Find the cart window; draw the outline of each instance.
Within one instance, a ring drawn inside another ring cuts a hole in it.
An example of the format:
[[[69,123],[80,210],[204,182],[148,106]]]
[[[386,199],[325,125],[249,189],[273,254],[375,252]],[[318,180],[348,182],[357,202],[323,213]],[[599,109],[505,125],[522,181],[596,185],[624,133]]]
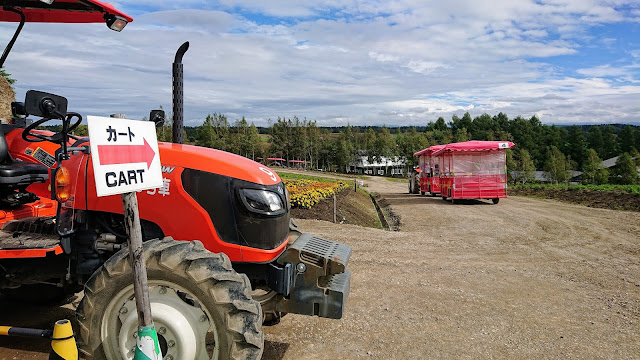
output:
[[[453,161],[453,172],[457,175],[491,175],[504,173],[505,155],[504,151],[493,151],[491,152],[455,153]]]

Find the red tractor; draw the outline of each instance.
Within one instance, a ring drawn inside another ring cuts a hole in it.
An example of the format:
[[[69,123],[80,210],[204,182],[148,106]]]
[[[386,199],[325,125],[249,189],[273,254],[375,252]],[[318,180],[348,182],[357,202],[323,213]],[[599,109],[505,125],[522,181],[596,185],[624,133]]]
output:
[[[259,359],[263,349],[262,325],[277,323],[283,314],[292,313],[338,319],[342,317],[350,286],[350,273],[346,268],[351,251],[348,246],[299,232],[291,222],[288,192],[278,175],[260,164],[239,156],[216,150],[181,144],[182,128],[182,56],[187,49],[184,45],[178,52],[174,66],[174,143],[159,143],[163,175],[163,187],[138,193],[139,205],[152,311],[164,359]],[[9,124],[1,124],[0,145],[0,291],[7,298],[30,301],[60,301],[84,289],[84,296],[77,310],[80,349],[85,357],[93,359],[132,359],[137,319],[121,198],[117,195],[97,198],[88,138],[73,136],[73,130],[82,123],[83,115],[67,110],[68,100],[56,94],[29,90],[23,103],[12,103],[12,118]],[[0,62],[1,67],[25,22],[105,22],[111,29],[120,31],[132,18],[107,4],[92,0],[18,1],[0,1],[0,20],[20,23]],[[61,120],[61,132],[41,131],[38,126]],[[153,111],[150,119],[162,123],[164,112]]]

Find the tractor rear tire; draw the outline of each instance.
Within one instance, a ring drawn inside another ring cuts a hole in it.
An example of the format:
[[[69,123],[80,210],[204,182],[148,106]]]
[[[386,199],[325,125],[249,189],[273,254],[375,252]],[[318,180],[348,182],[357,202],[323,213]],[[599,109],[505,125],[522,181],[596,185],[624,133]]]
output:
[[[208,252],[199,241],[176,241],[170,238],[148,240],[143,246],[147,270],[152,315],[164,358],[191,360],[196,359],[260,359],[263,351],[264,337],[262,330],[263,317],[260,305],[251,298],[251,285],[247,277],[234,271],[227,255]],[[137,330],[137,313],[133,294],[132,271],[128,249],[125,248],[114,255],[95,272],[85,285],[85,295],[78,308],[77,314],[80,330],[80,350],[86,359],[132,359],[136,340],[134,336]]]

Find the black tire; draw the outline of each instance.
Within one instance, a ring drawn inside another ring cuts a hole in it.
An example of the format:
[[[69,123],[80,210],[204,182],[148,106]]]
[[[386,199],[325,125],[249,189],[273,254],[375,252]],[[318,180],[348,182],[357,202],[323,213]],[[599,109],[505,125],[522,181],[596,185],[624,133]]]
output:
[[[447,197],[446,196],[442,196],[442,200],[446,201],[447,199]]]
[[[175,359],[192,360],[183,354],[189,346],[180,347],[182,339],[191,332],[197,344],[194,358],[245,359],[261,359],[264,343],[261,306],[251,298],[251,286],[247,277],[234,271],[227,255],[208,252],[199,241],[176,241],[170,238],[149,240],[143,244],[146,262],[152,311],[164,358],[170,355]],[[135,317],[133,321],[137,326],[129,253],[126,248],[114,255],[92,275],[85,285],[85,294],[77,310],[77,316],[80,328],[79,339],[80,350],[86,359],[103,359],[114,360],[122,358],[122,349],[129,350],[136,327],[131,328],[131,316]],[[173,315],[170,322],[156,318],[165,314]],[[126,344],[118,348],[119,334],[123,334]],[[164,311],[154,313],[154,305]]]
[[[275,291],[268,289],[264,289],[260,288],[253,291],[252,295],[254,300],[258,301],[262,307],[263,319],[262,326],[273,326],[279,324],[282,317],[283,317],[288,313],[276,311],[276,304],[278,295]]]
[[[412,193],[414,194],[418,194],[420,191],[419,179],[419,175],[418,173],[414,173],[413,172],[411,181],[412,187]]]
[[[424,196],[426,192],[424,191],[419,192],[421,193],[421,196]]]
[[[492,201],[493,204],[498,204],[500,199],[498,198],[493,198]]]

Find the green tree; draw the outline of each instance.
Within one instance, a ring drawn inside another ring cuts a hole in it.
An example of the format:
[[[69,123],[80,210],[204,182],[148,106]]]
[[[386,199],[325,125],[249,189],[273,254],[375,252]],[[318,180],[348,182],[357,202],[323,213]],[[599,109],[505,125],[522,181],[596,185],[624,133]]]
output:
[[[534,163],[529,153],[526,149],[521,149],[517,151],[517,159],[514,163],[513,176],[515,181],[524,185],[525,183],[534,179],[535,170],[536,170]]]
[[[205,147],[213,148],[215,145],[215,139],[216,135],[213,126],[213,117],[208,114],[202,126],[199,127],[197,133],[197,145]]]
[[[640,168],[640,153],[637,149],[633,149],[630,153],[630,155],[635,162],[636,166]]]
[[[396,138],[396,142],[398,146],[398,152],[401,159],[405,160],[405,171],[415,166],[418,162],[418,158],[413,156],[414,153],[423,149],[429,146],[429,143],[427,139],[423,134],[418,132],[413,126],[409,133],[399,134]]]
[[[291,140],[291,121],[287,121],[286,119],[278,117],[276,123],[271,124],[270,133],[271,137],[270,152],[271,156],[284,158],[287,160],[292,159],[290,158]]]
[[[307,138],[306,150],[311,168],[315,169],[319,168],[319,157],[321,146],[321,137],[320,139],[321,131],[317,126],[315,121],[308,121],[306,128],[306,140]]]
[[[547,157],[544,168],[545,176],[548,180],[557,184],[560,183],[565,183],[569,178],[569,172],[571,169],[571,163],[559,149],[555,146],[551,146],[547,153]]]
[[[587,155],[587,142],[583,132],[581,128],[576,125],[574,125],[569,128],[567,147],[564,149],[564,153],[570,156],[571,159],[577,162],[578,167],[581,168],[584,161]]]
[[[443,117],[439,117],[435,123],[434,128],[434,130],[438,130],[443,131],[447,130],[447,126],[445,121]]]
[[[598,156],[602,157],[605,155],[604,146],[603,135],[600,126],[592,126],[589,130],[587,138],[588,145],[590,148],[595,150]]]
[[[347,172],[350,162],[350,152],[349,145],[346,140],[344,136],[339,136],[333,141],[332,146],[332,154],[331,158],[333,163],[339,171],[343,172]]]
[[[255,159],[255,154],[259,141],[258,131],[253,122],[250,127],[244,116],[241,119],[236,121],[232,130],[230,151],[245,157]]]
[[[609,174],[608,170],[602,166],[602,161],[594,149],[588,149],[587,157],[584,162],[582,168],[583,173],[582,178],[583,183],[588,184],[603,184],[607,182]]]
[[[462,127],[463,128],[456,129],[455,132],[455,142],[465,142],[470,140],[471,139],[471,135],[468,132],[466,128]]]
[[[11,74],[7,73],[4,69],[5,68],[0,68],[0,75],[6,79],[9,84],[13,85],[16,81],[15,79],[11,78]]]
[[[618,154],[618,141],[613,126],[607,124],[602,131],[603,145],[603,150],[604,154],[602,158],[606,160],[615,156]]]
[[[617,184],[632,185],[637,184],[639,181],[638,170],[635,162],[632,158],[629,153],[623,152],[618,158],[615,166],[612,172],[613,179]]]
[[[634,130],[631,125],[625,125],[621,131],[618,136],[619,139],[620,151],[630,153],[634,148],[635,150],[635,145]]]

